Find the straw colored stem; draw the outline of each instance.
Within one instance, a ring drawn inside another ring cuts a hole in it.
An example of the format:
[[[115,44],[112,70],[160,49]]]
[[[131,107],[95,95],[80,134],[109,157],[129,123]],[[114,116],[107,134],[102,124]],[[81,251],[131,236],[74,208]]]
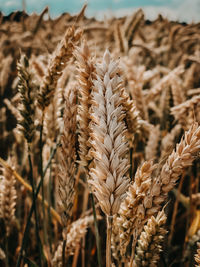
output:
[[[112,226],[113,216],[108,216],[107,214],[107,233],[106,248],[106,267],[111,267],[111,242]]]
[[[90,195],[92,206],[93,215],[94,219],[95,235],[96,239],[97,251],[97,255],[99,267],[102,267],[101,252],[101,245],[99,233],[97,220],[96,211],[94,197],[92,193],[90,193]]]
[[[179,200],[180,196],[180,194],[182,187],[184,179],[184,178],[183,174],[180,180],[180,183],[179,183],[177,195],[176,200],[174,206],[172,217],[170,228],[170,233],[168,239],[168,245],[170,246],[173,236],[174,231],[175,223],[178,207]]]

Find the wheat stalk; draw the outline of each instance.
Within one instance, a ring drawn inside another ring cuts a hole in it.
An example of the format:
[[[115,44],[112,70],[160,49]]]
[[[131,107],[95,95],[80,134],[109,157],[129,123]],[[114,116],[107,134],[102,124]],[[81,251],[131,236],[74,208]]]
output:
[[[156,158],[157,154],[157,151],[160,138],[160,125],[155,126],[153,125],[152,125],[149,136],[147,144],[145,148],[145,156],[146,160],[150,160]]]

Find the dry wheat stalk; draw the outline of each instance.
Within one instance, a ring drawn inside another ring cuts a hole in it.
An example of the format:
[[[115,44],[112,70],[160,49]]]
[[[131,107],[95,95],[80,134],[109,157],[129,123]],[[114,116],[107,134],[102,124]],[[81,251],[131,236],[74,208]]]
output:
[[[35,121],[35,98],[37,91],[37,86],[33,83],[33,78],[30,72],[28,59],[23,55],[22,55],[17,65],[19,81],[18,88],[18,92],[19,90],[21,100],[20,111],[21,117],[18,122],[19,128],[22,132],[28,143],[31,143],[32,140],[35,132],[34,119]]]
[[[38,79],[42,79],[43,78],[45,74],[44,69],[45,71],[45,66],[42,61],[42,60],[39,59],[39,57],[32,56],[31,59],[31,61],[30,61],[36,74],[38,77]]]
[[[193,89],[189,89],[187,92],[187,96],[191,96],[198,95],[200,94],[200,88],[197,88]]]
[[[189,69],[186,70],[184,77],[185,77],[184,82],[184,87],[187,88],[192,88],[192,87],[194,83],[194,78],[196,71],[196,63],[192,63]]]
[[[169,114],[170,106],[170,98],[171,98],[169,85],[167,83],[166,85],[162,90],[159,101],[158,109],[158,113],[156,115],[161,118],[166,119],[166,117],[165,117],[168,112]],[[155,101],[153,101],[149,103],[154,103],[156,105]]]
[[[3,60],[1,60],[1,66],[4,66],[1,68],[0,75],[0,95],[2,96],[4,94],[6,87],[7,83],[8,83],[11,70],[11,65],[13,61],[13,57],[10,55],[6,56],[8,57],[3,58]]]
[[[180,135],[181,128],[180,124],[178,124],[174,126],[174,128],[163,137],[161,141],[161,159],[163,159],[167,154],[168,156],[169,151],[173,149],[175,144],[174,145],[175,138],[179,133]]]
[[[112,255],[118,263],[120,263],[122,259],[121,254],[121,247],[119,233],[119,228],[116,222],[117,215],[114,215],[113,219],[112,232],[111,239],[111,243]]]
[[[58,79],[59,79],[62,73],[62,72],[68,63],[72,56],[74,51],[75,45],[77,45],[81,37],[82,33],[80,30],[76,30],[76,32],[74,27],[69,27],[67,30],[64,38],[57,47],[57,48],[51,60],[46,73],[43,79],[38,98],[38,103],[40,108],[44,110],[44,108],[50,104],[51,100],[52,97],[56,88]]]
[[[179,66],[173,70],[169,72],[170,73],[166,75],[161,79],[160,79],[159,83],[158,83],[153,87],[149,90],[147,95],[146,98],[147,103],[151,101],[158,95],[159,95],[162,90],[164,86],[169,85],[171,81],[171,77],[173,77],[175,75],[179,75],[183,73],[184,71],[184,67],[181,65]]]
[[[4,102],[7,107],[13,115],[18,120],[20,120],[21,117],[20,112],[11,102],[11,101],[6,98],[5,100],[4,98]]]
[[[92,224],[93,222],[93,216],[88,216],[88,217],[77,219],[79,220],[75,221],[70,225],[69,230],[70,231],[66,231],[66,229],[63,230],[63,239],[66,240],[67,240],[65,252],[66,257],[70,257],[69,256],[74,254],[76,248],[79,244],[81,240],[85,235],[87,230],[88,225]],[[54,256],[52,262],[53,266],[57,267],[61,267],[62,265],[62,256],[63,242],[60,242],[60,243],[57,248],[57,249],[54,254]],[[99,216],[98,219],[100,218]]]
[[[104,213],[111,216],[117,213],[122,200],[125,195],[126,189],[129,183],[129,179],[125,175],[129,168],[128,161],[125,157],[128,150],[127,143],[125,139],[125,134],[126,128],[123,119],[124,119],[123,108],[121,104],[120,94],[121,80],[117,75],[118,67],[118,63],[111,60],[110,54],[108,50],[106,50],[101,65],[97,66],[97,80],[94,81],[94,89],[92,97],[91,122],[90,126],[91,132],[91,143],[92,149],[91,154],[94,158],[94,168],[91,168],[90,173],[90,178],[89,182],[91,185],[93,191],[97,198]]]
[[[143,9],[139,9],[136,13],[132,13],[134,14],[130,16],[128,17],[127,17],[124,25],[124,29],[125,35],[127,38],[128,41],[130,39],[132,34],[134,30],[134,28],[137,28],[138,26],[138,21],[142,20],[144,16],[144,14],[142,10]]]
[[[118,21],[117,21],[114,26],[114,37],[117,45],[118,51],[122,53],[122,54],[127,52],[128,48],[128,44],[126,38],[125,40],[124,31],[122,31],[122,26],[120,22]]]
[[[196,96],[194,96],[190,99],[178,105],[171,108],[171,112],[174,116],[176,120],[180,121],[180,125],[181,123],[184,127],[186,125],[184,124],[189,124],[188,121],[190,113],[190,112],[193,113],[194,111],[195,106],[197,106],[200,102],[200,96],[198,95]]]
[[[90,145],[88,141],[89,137],[89,124],[90,122],[89,111],[91,104],[91,93],[93,84],[93,80],[96,76],[96,72],[94,64],[90,54],[89,48],[85,41],[80,49],[77,47],[74,53],[75,57],[76,57],[77,61],[78,72],[77,79],[79,83],[79,95],[78,93],[79,101],[78,113],[79,133],[79,139],[80,153],[79,151],[81,165],[88,166],[88,163],[91,158],[89,154]]]
[[[61,202],[59,202],[59,206],[62,220],[64,226],[67,227],[71,219],[75,190],[74,192],[75,176],[75,172],[76,150],[75,146],[76,140],[76,125],[77,105],[76,107],[77,93],[76,88],[70,88],[65,97],[65,106],[63,118],[64,122],[64,126],[63,133],[61,137],[61,147],[58,154],[59,158],[59,174],[58,172],[59,187],[58,189]]]
[[[131,48],[135,33],[136,33],[140,25],[144,20],[144,14],[142,10],[143,9],[139,9],[135,14],[135,19],[134,21],[128,30],[127,35],[128,47]]]
[[[171,89],[173,98],[173,102],[174,106],[176,106],[184,102],[185,100],[185,98],[183,88],[181,85],[182,84],[182,80],[177,76],[179,75],[174,74],[173,76],[172,74],[171,81]]]
[[[167,232],[165,228],[163,226],[165,225],[167,217],[164,212],[163,209],[156,217],[152,216],[148,221],[146,226],[144,226],[144,230],[141,234],[136,248],[136,253],[135,258],[136,266],[140,267],[141,266],[147,266],[154,267],[158,266],[158,261],[160,257],[160,255],[159,255],[162,250],[162,244],[165,236]]]
[[[125,115],[125,119],[127,126],[128,132],[127,130],[128,136],[131,140],[132,139],[134,138],[134,134],[140,132],[141,125],[142,127],[141,120],[139,114],[139,112],[136,107],[133,101],[133,100],[130,99],[130,97],[126,91],[125,88],[122,88],[120,96],[121,96],[122,100],[123,112],[124,110]]]
[[[151,205],[151,196],[147,194],[151,185],[151,176],[156,167],[151,160],[143,163],[141,167],[137,169],[134,181],[129,187],[126,198],[124,200],[121,205],[118,213],[119,215],[116,220],[116,222],[119,228],[121,248],[121,254],[123,257],[125,256],[126,248],[130,241],[132,233],[134,232],[136,237],[138,229],[140,229],[141,225],[144,225],[147,220],[145,216],[145,209]]]
[[[143,96],[142,89],[143,84],[142,83],[142,79],[143,71],[140,75],[140,77],[136,82],[132,81],[129,82],[130,90],[130,91],[132,95],[133,100],[136,106],[140,113],[141,118],[147,120],[148,120],[147,106],[145,104],[145,100]]]
[[[6,232],[6,236],[10,234],[12,224],[15,219],[15,212],[16,200],[17,196],[15,186],[15,179],[12,172],[7,168],[3,167],[1,168],[2,174],[0,177],[1,181],[0,182],[0,217],[4,219],[5,223]],[[11,165],[12,163],[11,158],[8,158],[8,164]]]
[[[146,144],[145,151],[145,159],[147,160],[151,160],[157,157],[157,151],[160,138],[160,125],[155,126],[153,125],[152,125],[148,139],[147,146]]]

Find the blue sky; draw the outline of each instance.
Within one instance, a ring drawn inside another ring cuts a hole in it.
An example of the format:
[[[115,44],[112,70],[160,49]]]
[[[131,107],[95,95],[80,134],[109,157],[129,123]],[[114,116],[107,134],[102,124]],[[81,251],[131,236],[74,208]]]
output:
[[[186,22],[196,21],[194,22],[200,21],[200,0],[87,0],[88,6],[86,13],[86,15],[91,16],[95,16],[98,18],[102,18],[105,13],[107,16],[114,15],[120,16],[132,13],[132,12],[141,7],[143,7],[147,18],[153,19],[160,13],[172,19],[177,19],[181,21],[188,21]],[[64,12],[69,12],[73,14],[78,12],[86,1],[82,0],[25,0],[26,5],[26,9],[28,13],[35,12],[40,13],[47,4],[50,8],[50,13],[52,17],[58,16]],[[8,14],[13,11],[18,10],[22,10],[22,0],[0,0],[0,10],[4,12],[4,14]]]

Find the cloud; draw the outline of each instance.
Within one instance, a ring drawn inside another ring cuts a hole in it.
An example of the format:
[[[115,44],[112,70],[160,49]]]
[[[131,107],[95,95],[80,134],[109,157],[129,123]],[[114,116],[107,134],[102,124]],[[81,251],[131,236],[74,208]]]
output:
[[[15,6],[13,7],[17,8],[21,7],[21,2],[16,1],[18,2],[14,1],[16,0],[9,0],[11,1],[7,1],[3,3],[4,5],[4,7],[10,7]]]

